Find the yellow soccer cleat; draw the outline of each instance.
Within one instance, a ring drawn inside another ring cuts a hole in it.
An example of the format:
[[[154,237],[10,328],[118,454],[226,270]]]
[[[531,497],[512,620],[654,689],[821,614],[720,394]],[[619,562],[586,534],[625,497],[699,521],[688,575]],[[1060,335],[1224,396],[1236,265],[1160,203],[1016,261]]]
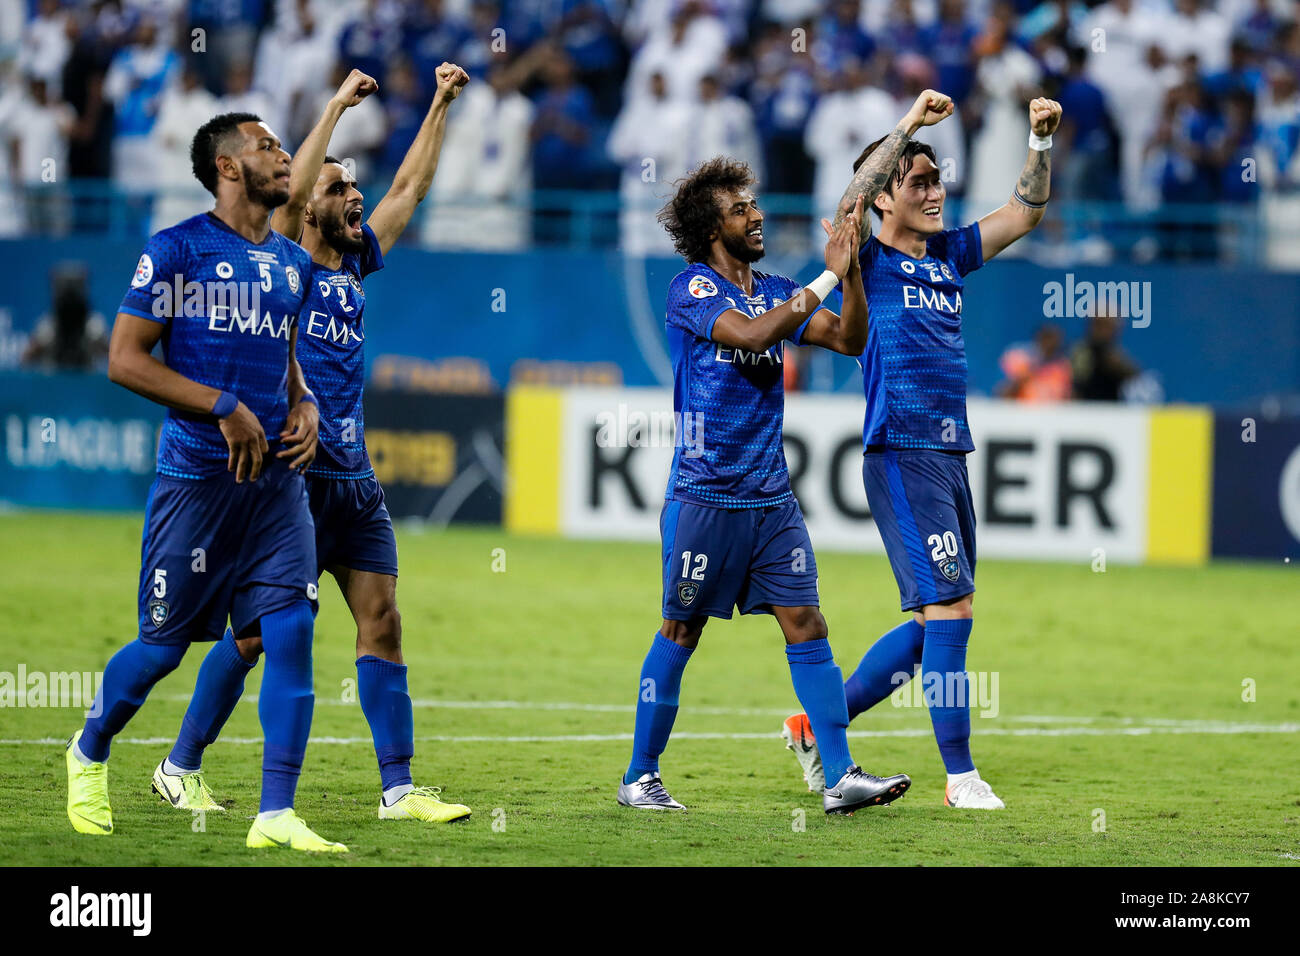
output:
[[[170,774],[165,771],[165,760],[155,769],[152,780],[152,790],[162,799],[179,810],[225,812],[225,808],[216,802],[214,796],[204,780],[201,770],[176,774]]]
[[[66,744],[65,756],[68,778],[68,796],[67,811],[70,822],[77,832],[93,835],[110,835],[113,831],[112,815],[108,795],[107,766],[105,762],[84,764],[73,754],[73,747],[82,735],[79,729]]]
[[[443,803],[439,797],[441,787],[418,787],[406,793],[391,806],[386,806],[381,798],[378,813],[379,819],[412,819],[437,823],[443,823],[465,818],[471,815],[471,809],[464,805]]]
[[[311,830],[292,808],[268,820],[255,819],[248,833],[246,844],[249,848],[279,847],[310,852],[324,852],[345,853],[349,849],[343,844],[326,840]]]

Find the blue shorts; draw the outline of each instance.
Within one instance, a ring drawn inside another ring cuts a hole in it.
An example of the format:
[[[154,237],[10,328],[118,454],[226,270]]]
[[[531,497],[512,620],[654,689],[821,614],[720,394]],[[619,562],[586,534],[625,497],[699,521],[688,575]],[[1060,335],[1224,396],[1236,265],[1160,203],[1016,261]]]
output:
[[[792,498],[786,503],[766,508],[726,509],[673,500],[666,502],[661,514],[663,573],[663,619],[684,620],[705,616],[729,619],[737,606],[742,614],[770,613],[770,607],[819,606],[816,563],[804,519],[796,500]]]
[[[394,576],[398,573],[397,550],[394,532],[382,489],[375,477],[360,479],[342,479],[313,477],[309,474],[306,479],[311,513],[315,522],[315,542],[318,571],[337,566],[363,571]]]
[[[905,612],[974,593],[975,547],[975,516],[965,457],[932,450],[890,450],[870,452],[864,456],[863,479],[870,509],[881,535],[900,590],[901,607]]]
[[[272,459],[256,482],[235,483],[233,472],[195,481],[158,476],[151,487],[146,508],[138,600],[140,639],[149,644],[174,644],[220,639],[228,618],[237,636],[265,615],[307,599],[316,610],[317,585],[313,528],[303,477],[289,470],[286,462]]]

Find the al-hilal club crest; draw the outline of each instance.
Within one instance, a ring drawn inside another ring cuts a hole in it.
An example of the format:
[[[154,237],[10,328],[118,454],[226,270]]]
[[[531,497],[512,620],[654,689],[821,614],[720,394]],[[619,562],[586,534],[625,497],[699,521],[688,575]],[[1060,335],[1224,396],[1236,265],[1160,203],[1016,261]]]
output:
[[[958,579],[960,575],[960,567],[958,561],[954,559],[949,559],[939,563],[940,571],[947,580],[955,583]]]
[[[160,599],[154,599],[149,602],[148,609],[150,619],[156,628],[160,628],[166,621],[168,616],[169,610],[167,602]]]
[[[698,593],[698,585],[690,582],[680,582],[678,586],[678,593],[679,599],[683,606],[689,607],[695,599]]]

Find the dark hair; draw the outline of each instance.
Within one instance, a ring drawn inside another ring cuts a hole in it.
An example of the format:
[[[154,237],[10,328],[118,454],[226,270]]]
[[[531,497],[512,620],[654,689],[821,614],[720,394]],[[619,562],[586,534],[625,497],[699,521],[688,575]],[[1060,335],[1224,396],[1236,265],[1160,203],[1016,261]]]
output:
[[[215,161],[218,156],[233,149],[232,138],[239,134],[238,125],[247,122],[261,122],[261,117],[249,112],[230,112],[213,117],[199,128],[192,141],[190,153],[193,173],[204,188],[215,196],[218,176]]]
[[[894,186],[901,183],[910,171],[917,155],[926,155],[937,167],[938,163],[934,149],[930,145],[913,140],[908,140],[893,175],[886,180],[884,188],[892,198]],[[875,141],[866,147],[856,160],[853,167],[855,174],[867,158],[889,137],[885,136]],[[873,202],[869,205],[872,211],[883,221],[883,215]]]
[[[687,176],[677,181],[675,194],[658,215],[658,219],[672,238],[676,251],[689,263],[706,262],[711,248],[712,236],[718,229],[722,214],[716,198],[717,191],[737,191],[753,186],[757,179],[747,163],[720,156],[704,163]]]
[[[343,165],[342,161],[335,157],[327,153],[323,160],[323,165],[328,164],[334,164]]]

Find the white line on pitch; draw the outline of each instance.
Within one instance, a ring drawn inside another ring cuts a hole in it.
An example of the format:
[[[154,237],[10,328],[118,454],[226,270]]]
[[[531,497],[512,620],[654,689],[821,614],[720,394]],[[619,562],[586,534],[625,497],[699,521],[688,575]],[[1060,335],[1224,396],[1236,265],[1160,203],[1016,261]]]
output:
[[[1074,736],[1143,736],[1155,734],[1193,735],[1276,734],[1300,734],[1300,723],[1256,724],[1205,721],[1189,721],[1187,726],[1166,724],[1151,726],[1135,725],[1109,728],[1089,727],[1025,728],[979,728],[978,736],[1034,736],[1051,737]],[[430,735],[415,737],[416,742],[445,743],[604,742],[624,742],[634,739],[631,733],[594,735],[568,734],[544,735]],[[675,732],[672,739],[707,740],[759,740],[780,739],[775,733]],[[848,731],[848,736],[858,738],[911,738],[931,735],[929,727],[874,731]],[[325,737],[311,737],[310,743],[320,745],[343,744],[372,744],[372,737]],[[174,743],[174,737],[127,738],[118,736],[113,743],[159,746]],[[67,739],[48,737],[36,739],[0,739],[0,745],[63,745]],[[261,737],[221,738],[220,742],[237,745],[258,745],[263,742]]]

